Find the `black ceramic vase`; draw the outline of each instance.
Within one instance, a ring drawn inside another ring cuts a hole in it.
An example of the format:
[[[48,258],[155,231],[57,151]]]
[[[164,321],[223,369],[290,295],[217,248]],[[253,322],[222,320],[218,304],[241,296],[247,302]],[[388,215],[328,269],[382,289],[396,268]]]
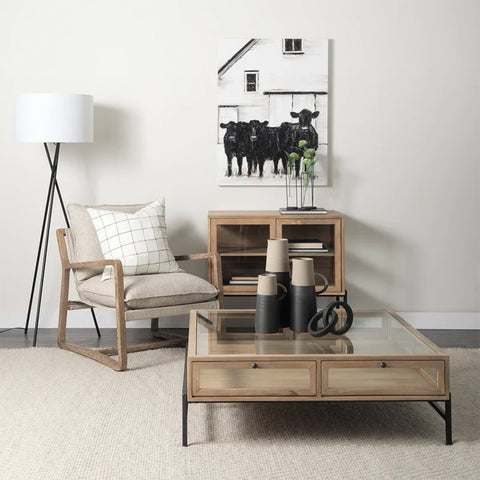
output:
[[[307,325],[311,318],[316,314],[317,310],[315,286],[301,286],[291,285],[290,290],[290,328],[295,332],[307,332]]]
[[[279,304],[277,295],[257,295],[256,303],[255,326],[255,333],[276,333],[279,329]]]
[[[279,238],[275,239],[270,239],[267,241],[266,272],[272,274],[276,275],[278,283],[284,285],[288,292],[291,284],[290,277],[288,246],[288,240],[283,238]],[[284,299],[280,300],[279,311],[280,318],[279,320],[281,328],[289,327],[289,299],[287,295]]]
[[[277,283],[277,277],[273,274],[263,274],[258,276],[258,288],[256,300],[255,327],[255,332],[264,334],[267,333],[274,333],[278,332],[280,326],[279,317],[280,319],[279,308],[280,302],[286,297],[287,293],[286,287]]]
[[[302,257],[297,257],[292,260],[292,278],[290,290],[290,328],[295,332],[307,332],[307,327],[310,320],[317,312],[317,305],[316,298],[328,288],[328,281],[323,275],[314,272],[314,262],[312,258]],[[315,276],[320,277],[324,283],[323,287],[320,291],[316,292],[315,280]]]
[[[279,300],[279,328],[288,328],[290,325],[290,289],[291,283],[290,276],[289,272],[265,272],[275,274],[277,278],[277,283],[282,285],[287,289],[287,294],[283,298]]]

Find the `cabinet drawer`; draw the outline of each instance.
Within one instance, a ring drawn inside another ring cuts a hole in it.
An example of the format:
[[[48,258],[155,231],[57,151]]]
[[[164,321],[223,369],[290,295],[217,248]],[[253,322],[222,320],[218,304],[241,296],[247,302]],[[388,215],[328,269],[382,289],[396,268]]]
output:
[[[393,395],[441,395],[445,394],[444,371],[444,361],[383,361],[324,361],[321,366],[322,386],[321,390],[322,396],[370,396]]]
[[[192,362],[192,396],[316,396],[316,361],[295,361],[287,362],[262,361],[258,362]]]

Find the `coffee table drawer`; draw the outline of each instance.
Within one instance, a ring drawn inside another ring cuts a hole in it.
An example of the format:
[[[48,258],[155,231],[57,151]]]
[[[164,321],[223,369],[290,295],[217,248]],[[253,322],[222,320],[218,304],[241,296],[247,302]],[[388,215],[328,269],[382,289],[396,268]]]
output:
[[[316,361],[295,361],[285,362],[261,361],[259,362],[192,362],[192,396],[217,396],[221,397],[236,396],[316,396]]]
[[[444,361],[379,361],[322,361],[321,368],[322,385],[321,390],[322,396],[366,396],[389,395],[443,395],[445,392]]]

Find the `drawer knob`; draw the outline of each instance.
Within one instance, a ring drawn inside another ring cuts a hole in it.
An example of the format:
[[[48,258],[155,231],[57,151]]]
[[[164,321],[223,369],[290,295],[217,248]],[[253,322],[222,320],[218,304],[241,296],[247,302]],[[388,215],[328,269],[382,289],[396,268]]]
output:
[[[258,367],[257,363],[252,363],[251,366],[252,369],[256,369]]]
[[[384,368],[388,365],[384,362],[383,362],[380,364],[381,368]]]

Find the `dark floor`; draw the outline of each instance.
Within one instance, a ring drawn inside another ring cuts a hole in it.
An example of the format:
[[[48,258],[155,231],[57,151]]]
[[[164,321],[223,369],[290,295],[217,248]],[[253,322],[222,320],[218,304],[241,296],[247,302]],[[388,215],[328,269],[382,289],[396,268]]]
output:
[[[455,347],[470,348],[480,348],[480,330],[430,330],[420,330],[420,332],[441,348]],[[82,345],[101,348],[115,346],[116,344],[116,330],[112,328],[101,329],[102,337],[98,340],[94,328],[88,329],[69,329],[67,333],[67,338],[70,342]],[[33,333],[31,329],[26,336],[22,328],[5,332],[0,334],[0,348],[24,348],[32,345]],[[144,343],[153,340],[149,328],[129,328],[127,331],[128,344]],[[37,346],[42,347],[52,347],[56,346],[57,329],[53,328],[48,329],[39,329],[37,340]],[[188,329],[170,329],[167,331],[183,334],[187,337]]]

